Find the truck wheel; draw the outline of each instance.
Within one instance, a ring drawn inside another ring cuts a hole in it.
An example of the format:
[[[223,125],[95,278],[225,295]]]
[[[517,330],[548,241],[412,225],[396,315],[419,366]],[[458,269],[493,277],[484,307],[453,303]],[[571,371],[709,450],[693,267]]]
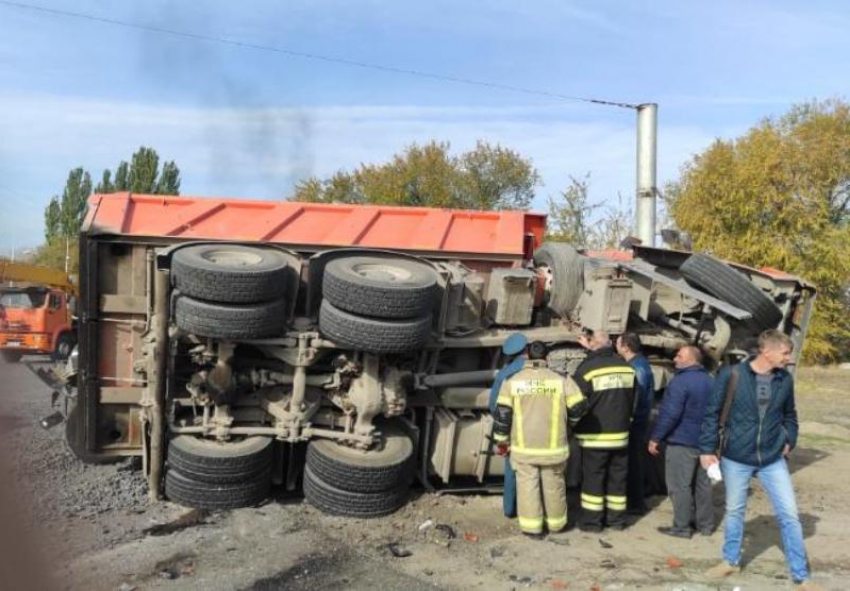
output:
[[[394,512],[400,508],[406,503],[408,496],[408,484],[393,489],[377,492],[357,492],[347,491],[333,485],[318,477],[313,472],[308,465],[304,470],[303,490],[306,500],[312,505],[324,512],[333,515],[366,518],[383,516]]]
[[[359,316],[338,309],[327,300],[323,300],[320,310],[319,326],[322,333],[337,343],[354,349],[378,353],[388,353],[403,352],[418,349],[427,343],[430,337],[432,319],[431,314],[417,318],[382,320]]]
[[[195,481],[212,484],[225,484],[241,482],[269,470],[272,462],[272,438],[259,436],[248,437],[240,441],[219,442],[214,440],[188,435],[180,435],[170,440],[168,447],[168,469],[175,469],[182,475]]]
[[[14,350],[2,350],[0,352],[4,361],[8,363],[16,363],[20,361],[22,357],[22,352]]]
[[[437,292],[437,273],[425,264],[403,259],[356,256],[339,258],[328,263],[324,272],[322,287],[323,296],[335,306],[350,313],[379,318],[409,318],[420,317],[430,312]]]
[[[215,510],[232,509],[257,505],[269,496],[271,484],[270,470],[266,470],[251,477],[236,482],[211,484],[194,479],[170,467],[165,473],[165,495],[171,501],[187,507],[194,508]]]
[[[175,310],[176,323],[178,327],[189,333],[201,336],[232,340],[264,338],[282,335],[285,329],[287,310],[286,302],[280,299],[269,302],[246,304],[218,304],[199,300],[180,294],[176,299]]]
[[[310,442],[307,448],[306,464],[317,478],[332,483],[340,489],[353,492],[374,492],[390,490],[409,484],[413,474],[413,443],[409,436],[399,430],[383,429],[384,435],[382,445],[373,450],[365,451],[351,448],[327,439],[318,439]]]
[[[204,244],[179,249],[173,254],[171,270],[175,286],[181,293],[203,300],[228,303],[250,303],[274,300],[284,295],[287,272],[287,261],[285,256],[277,250],[226,244]]]
[[[682,275],[688,283],[712,295],[752,314],[752,324],[759,329],[776,328],[783,318],[781,310],[776,306],[767,294],[754,284],[743,274],[718,259],[702,253],[693,253],[680,267]]]
[[[560,317],[565,317],[575,308],[584,289],[584,281],[583,258],[574,247],[565,243],[545,242],[533,253],[533,261],[536,267],[547,267],[552,277],[547,306]]]
[[[63,361],[67,360],[73,350],[76,343],[75,337],[72,333],[66,332],[59,335],[54,350],[52,357],[54,361]]]

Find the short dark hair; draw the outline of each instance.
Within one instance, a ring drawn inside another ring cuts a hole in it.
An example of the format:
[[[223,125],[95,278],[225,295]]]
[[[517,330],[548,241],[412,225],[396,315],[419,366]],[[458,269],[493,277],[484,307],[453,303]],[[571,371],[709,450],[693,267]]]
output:
[[[632,332],[627,332],[620,335],[621,343],[624,345],[631,351],[637,354],[642,352],[642,347],[641,342],[639,337],[636,333]]]
[[[540,341],[535,341],[529,344],[528,351],[528,355],[530,359],[535,360],[543,359],[546,357],[548,349],[544,343]]]

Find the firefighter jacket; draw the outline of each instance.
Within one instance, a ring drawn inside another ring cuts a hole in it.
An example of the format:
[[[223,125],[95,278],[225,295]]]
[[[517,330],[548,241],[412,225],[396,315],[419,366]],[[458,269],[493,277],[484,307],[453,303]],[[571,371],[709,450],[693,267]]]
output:
[[[497,442],[510,440],[512,461],[524,461],[540,465],[551,465],[565,462],[569,454],[567,435],[568,413],[570,408],[578,408],[584,401],[584,396],[572,380],[547,368],[546,361],[526,361],[524,368],[504,382],[499,391],[495,421],[494,438]]]
[[[635,386],[636,382],[634,369],[609,346],[589,353],[576,372],[574,378],[578,387],[587,399],[585,414],[575,427],[574,433],[581,447],[599,449],[620,449],[628,446],[628,438],[636,400]]]

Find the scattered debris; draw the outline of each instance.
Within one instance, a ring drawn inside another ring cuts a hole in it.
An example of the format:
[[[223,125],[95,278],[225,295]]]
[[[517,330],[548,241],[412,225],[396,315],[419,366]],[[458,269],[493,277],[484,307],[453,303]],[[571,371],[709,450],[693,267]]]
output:
[[[570,542],[568,538],[564,537],[556,537],[550,536],[546,539],[551,543],[563,546],[569,546]]]
[[[605,549],[609,549],[613,548],[613,545],[606,541],[600,538],[599,540],[598,540],[601,547]]]
[[[434,525],[434,521],[432,519],[428,519],[418,526],[418,530],[419,532],[423,532]]]
[[[169,580],[173,580],[179,577],[173,570],[167,569],[159,572],[159,577],[163,579]]]
[[[137,587],[128,583],[123,583],[119,586],[118,591],[136,591]]]
[[[449,540],[454,539],[457,537],[456,531],[450,526],[446,524],[436,524],[435,529],[444,533]]]
[[[600,563],[600,567],[606,569],[615,569],[617,568],[617,564],[611,559],[605,559]]]
[[[464,536],[464,540],[471,543],[478,543],[479,541],[479,537],[477,534],[471,533],[465,533]]]
[[[398,543],[391,543],[386,545],[386,547],[394,557],[399,558],[405,558],[411,556],[413,554],[410,550]]]
[[[505,553],[505,551],[504,547],[500,546],[495,546],[497,547],[492,547],[490,550],[490,555],[493,559],[502,557]]]
[[[553,589],[566,589],[569,587],[569,583],[565,581],[558,579],[553,579],[549,581],[549,587]]]
[[[523,585],[530,586],[534,582],[534,578],[526,576],[522,577],[518,577],[513,574],[509,576],[509,580]]]
[[[674,569],[681,568],[684,563],[679,559],[673,556],[669,556],[666,561],[667,568]]]

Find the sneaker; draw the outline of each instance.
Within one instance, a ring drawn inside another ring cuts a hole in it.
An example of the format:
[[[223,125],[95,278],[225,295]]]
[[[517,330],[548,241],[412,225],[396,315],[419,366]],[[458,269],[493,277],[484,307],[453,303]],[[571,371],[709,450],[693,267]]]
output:
[[[731,564],[726,561],[723,561],[704,572],[706,577],[712,579],[721,579],[740,572],[740,566]]]
[[[663,526],[657,528],[657,531],[665,535],[686,539],[690,539],[692,536],[692,532],[689,530],[683,530],[672,527],[667,527]]]
[[[810,580],[806,580],[801,582],[796,585],[795,589],[802,591],[824,591],[824,589],[820,586]]]

